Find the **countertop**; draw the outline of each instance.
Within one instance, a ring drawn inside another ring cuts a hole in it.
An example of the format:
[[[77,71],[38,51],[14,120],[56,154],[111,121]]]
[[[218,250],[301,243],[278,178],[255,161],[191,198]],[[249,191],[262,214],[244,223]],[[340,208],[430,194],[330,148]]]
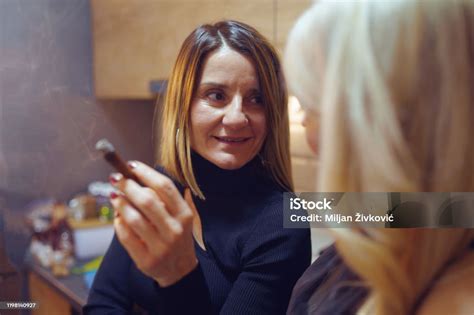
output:
[[[84,280],[83,275],[76,275],[72,274],[65,277],[55,277],[50,270],[41,266],[34,261],[32,257],[28,257],[27,262],[27,268],[29,272],[33,272],[37,275],[59,294],[69,302],[72,308],[80,313],[87,300],[89,289],[88,289]],[[75,265],[79,266],[85,263],[87,261],[76,261]]]

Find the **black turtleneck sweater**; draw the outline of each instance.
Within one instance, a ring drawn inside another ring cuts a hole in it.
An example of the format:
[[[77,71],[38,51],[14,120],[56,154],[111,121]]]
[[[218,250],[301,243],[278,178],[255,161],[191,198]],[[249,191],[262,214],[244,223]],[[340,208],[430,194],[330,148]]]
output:
[[[140,272],[115,236],[97,273],[83,314],[129,314],[135,304],[152,314],[284,314],[295,282],[309,265],[311,256],[310,235],[309,229],[283,229],[283,190],[265,174],[259,160],[255,159],[240,169],[231,171],[223,170],[196,154],[193,154],[193,168],[199,186],[206,197],[205,201],[193,198],[201,220],[205,251],[195,242],[195,249],[199,264],[194,270],[172,286],[161,288],[156,282]]]

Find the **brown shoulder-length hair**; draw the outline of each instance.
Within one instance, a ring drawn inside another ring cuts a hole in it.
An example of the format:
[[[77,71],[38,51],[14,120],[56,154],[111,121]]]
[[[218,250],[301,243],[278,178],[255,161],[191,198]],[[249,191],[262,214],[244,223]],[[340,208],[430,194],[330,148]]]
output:
[[[190,109],[203,69],[206,58],[213,52],[224,46],[228,47],[247,57],[253,62],[258,78],[263,102],[266,110],[267,128],[267,136],[259,154],[270,177],[285,190],[293,191],[289,146],[289,126],[287,104],[288,95],[286,85],[277,53],[270,43],[256,30],[250,26],[240,22],[228,20],[199,26],[186,38],[180,50],[169,80],[164,103],[162,122],[161,164],[174,179],[191,189],[194,194],[204,199],[202,192],[199,188],[194,175],[191,160],[190,125]]]

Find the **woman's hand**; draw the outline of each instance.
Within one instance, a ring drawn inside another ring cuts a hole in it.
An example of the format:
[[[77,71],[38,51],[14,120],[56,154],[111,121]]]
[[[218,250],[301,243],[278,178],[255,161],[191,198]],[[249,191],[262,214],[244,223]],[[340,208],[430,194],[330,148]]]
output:
[[[132,171],[146,187],[142,186],[130,179],[126,179],[119,173],[112,174],[110,180],[114,187],[118,189],[121,193],[111,195],[111,203],[118,215],[114,220],[114,225],[117,237],[129,254],[138,268],[145,274],[154,279],[163,287],[171,285],[178,281],[194,269],[198,262],[195,254],[192,231],[193,225],[193,210],[182,197],[172,181],[152,168],[142,163],[134,161],[128,163]]]

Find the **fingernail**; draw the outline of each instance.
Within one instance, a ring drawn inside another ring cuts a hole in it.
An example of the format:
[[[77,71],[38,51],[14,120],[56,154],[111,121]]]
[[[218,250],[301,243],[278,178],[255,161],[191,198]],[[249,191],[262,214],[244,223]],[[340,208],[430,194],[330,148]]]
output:
[[[116,192],[112,191],[109,195],[110,199],[114,199],[119,196],[118,195]],[[116,212],[115,213],[116,215]]]
[[[115,184],[121,180],[123,176],[119,173],[111,173],[109,177],[109,182],[110,180],[111,184]]]
[[[127,164],[131,169],[135,169],[138,165],[137,162],[133,161],[128,161]]]

